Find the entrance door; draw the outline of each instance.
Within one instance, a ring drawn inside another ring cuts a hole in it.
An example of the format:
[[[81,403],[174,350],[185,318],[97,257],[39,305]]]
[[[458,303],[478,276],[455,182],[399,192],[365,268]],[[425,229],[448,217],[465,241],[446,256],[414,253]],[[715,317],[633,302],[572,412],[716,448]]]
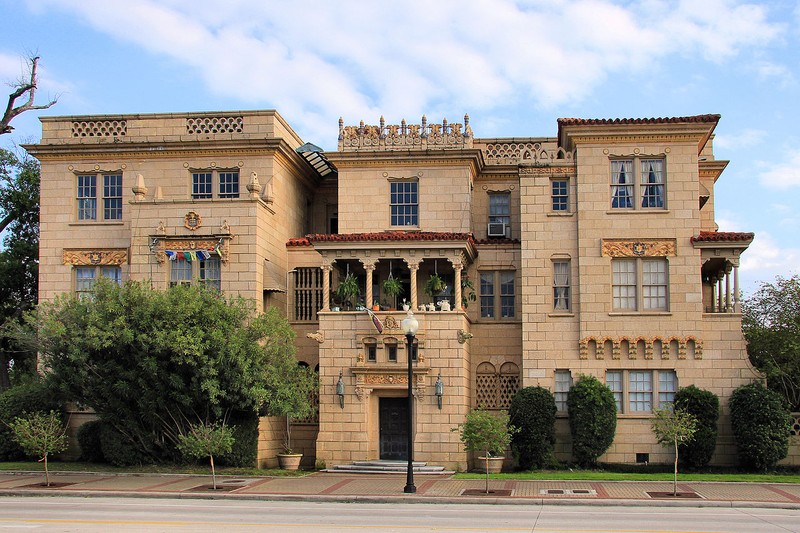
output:
[[[379,398],[380,434],[380,460],[408,460],[408,454],[408,398]]]

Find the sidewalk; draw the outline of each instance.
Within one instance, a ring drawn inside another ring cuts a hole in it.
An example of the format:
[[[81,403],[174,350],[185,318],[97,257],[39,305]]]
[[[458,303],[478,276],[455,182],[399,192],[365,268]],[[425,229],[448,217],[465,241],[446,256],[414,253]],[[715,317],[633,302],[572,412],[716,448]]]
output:
[[[404,494],[405,474],[361,474],[313,473],[303,477],[245,477],[217,476],[218,490],[211,489],[212,476],[168,474],[118,474],[60,472],[51,474],[51,488],[44,487],[44,474],[40,472],[0,472],[0,495],[96,496],[219,499],[226,498],[264,500],[286,499],[312,501],[442,503],[551,504],[681,506],[774,507],[800,510],[800,484],[692,482],[679,482],[679,498],[672,497],[672,482],[562,481],[490,480],[490,495],[483,494],[486,481],[455,479],[451,476],[415,475],[416,494]]]

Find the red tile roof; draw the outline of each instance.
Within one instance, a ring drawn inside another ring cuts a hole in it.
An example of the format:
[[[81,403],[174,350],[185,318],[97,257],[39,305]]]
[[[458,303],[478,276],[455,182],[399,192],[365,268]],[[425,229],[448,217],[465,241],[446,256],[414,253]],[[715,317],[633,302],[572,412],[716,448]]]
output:
[[[640,118],[593,119],[569,118],[559,118],[558,121],[559,126],[574,125],[596,125],[619,124],[662,124],[675,123],[696,122],[700,123],[705,122],[718,122],[722,115],[717,114],[705,114],[701,115],[678,117]]]
[[[359,233],[349,234],[311,234],[304,237],[291,239],[287,242],[287,246],[309,246],[316,242],[370,242],[393,241],[455,241],[453,240],[469,241],[474,245],[475,241],[471,233],[436,232],[391,231],[389,232]]]
[[[691,237],[691,242],[728,242],[751,241],[755,235],[751,232],[729,232],[707,231],[701,231],[699,235]]]

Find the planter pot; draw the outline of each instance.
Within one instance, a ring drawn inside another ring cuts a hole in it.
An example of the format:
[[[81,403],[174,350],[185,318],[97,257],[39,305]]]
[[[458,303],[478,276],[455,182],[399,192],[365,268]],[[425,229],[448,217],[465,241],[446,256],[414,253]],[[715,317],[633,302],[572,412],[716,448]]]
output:
[[[502,470],[503,464],[505,460],[505,457],[489,457],[488,460],[488,473],[500,473]],[[486,457],[479,457],[477,462],[475,466],[475,471],[481,473],[486,473],[487,464]]]
[[[278,454],[278,459],[280,468],[286,470],[298,470],[300,465],[303,454]]]
[[[403,311],[408,311],[410,307],[408,304],[404,304],[403,307],[402,305]]]

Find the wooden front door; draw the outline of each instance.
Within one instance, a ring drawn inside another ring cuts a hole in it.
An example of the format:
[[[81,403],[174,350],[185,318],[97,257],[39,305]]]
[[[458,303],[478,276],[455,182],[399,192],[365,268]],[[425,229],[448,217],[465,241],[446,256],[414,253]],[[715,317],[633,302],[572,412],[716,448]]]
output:
[[[408,460],[408,426],[407,422],[408,408],[408,398],[380,398],[379,408],[380,426],[380,460]]]

